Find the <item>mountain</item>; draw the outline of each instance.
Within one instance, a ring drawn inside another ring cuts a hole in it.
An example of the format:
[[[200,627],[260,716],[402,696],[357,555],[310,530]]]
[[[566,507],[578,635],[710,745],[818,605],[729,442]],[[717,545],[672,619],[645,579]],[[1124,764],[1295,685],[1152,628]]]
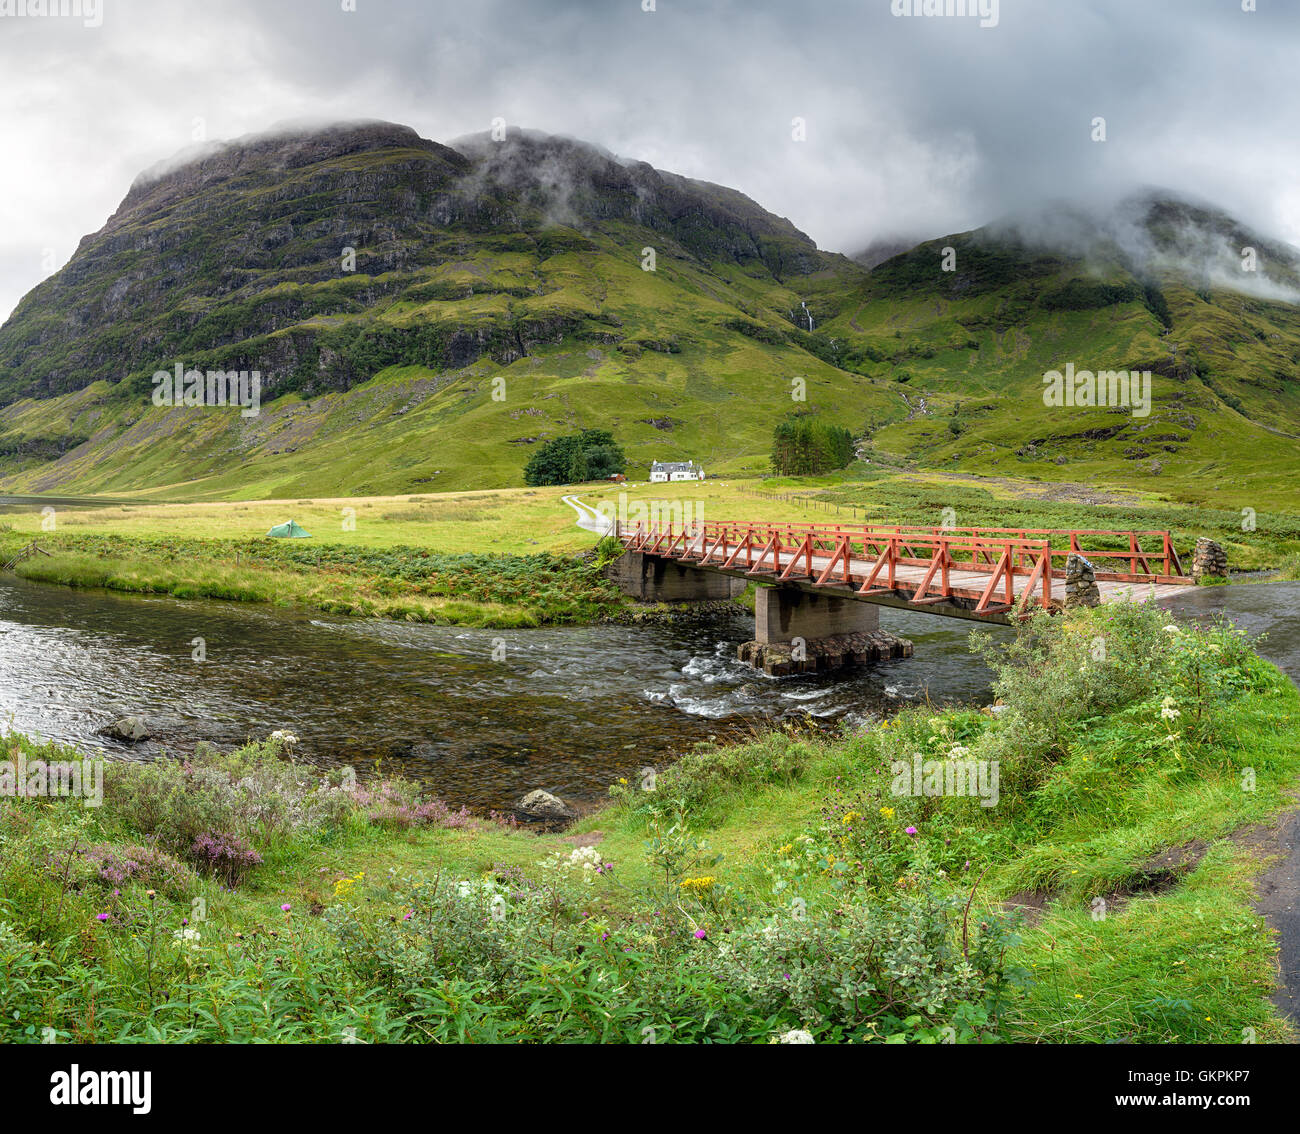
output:
[[[726,475],[765,471],[773,426],[794,408],[817,411],[852,430],[874,453],[942,470],[1146,487],[1183,499],[1276,499],[1296,470],[1300,427],[1300,255],[1213,207],[1164,191],[1147,191],[1103,209],[1061,204],[903,249],[879,241],[861,263],[819,250],[805,234],[735,190],[682,177],[574,140],[520,131],[435,143],[402,126],[366,121],[323,128],[287,127],[181,156],[140,176],[105,227],[84,239],[68,265],[29,293],[0,331],[0,481],[7,489],[123,492],[157,489],[172,497],[278,496],[430,491],[517,484],[534,445],[577,428],[611,429],[637,468],[653,459],[694,459]],[[186,368],[259,370],[263,385],[261,413],[153,406],[151,375],[180,363]],[[1043,373],[1064,369],[1151,371],[1151,409],[1044,405]]]
[[[1150,488],[1188,501],[1288,499],[1300,448],[1300,252],[1260,235],[1216,209],[1163,191],[1144,191],[1101,211],[1057,204],[972,231],[931,240],[877,265],[865,280],[836,297],[836,310],[820,329],[850,345],[843,361],[892,380],[909,395],[910,417],[876,431],[873,444],[935,468]],[[1069,365],[1076,371],[1151,371],[1151,407],[1145,417],[1124,406],[1045,406],[1044,375]],[[1254,249],[1253,272],[1242,271],[1245,249]],[[927,413],[915,408],[923,396]]]
[[[806,378],[810,402],[857,431],[896,401],[887,391],[806,353],[802,297],[813,280],[856,279],[862,272],[847,259],[820,252],[806,235],[734,190],[627,162],[581,142],[513,131],[501,142],[474,136],[444,147],[395,124],[362,123],[304,132],[290,129],[239,141],[141,176],[101,231],[84,239],[69,264],[26,296],[0,332],[0,458],[8,483],[31,488],[129,489],[203,478],[203,493],[357,492],[515,483],[536,441],[579,427],[613,428],[636,459],[689,457],[714,465],[761,458],[776,417],[789,408],[792,377]],[[264,407],[256,419],[222,411],[161,409],[151,406],[152,373],[178,363],[200,369],[256,369],[262,373]]]

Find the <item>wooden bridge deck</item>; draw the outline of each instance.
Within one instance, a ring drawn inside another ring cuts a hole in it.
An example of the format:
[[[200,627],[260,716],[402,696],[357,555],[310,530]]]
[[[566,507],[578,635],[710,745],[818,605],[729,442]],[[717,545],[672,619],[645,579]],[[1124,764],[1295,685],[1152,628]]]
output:
[[[834,593],[861,600],[913,607],[934,613],[1007,622],[1038,606],[1054,611],[1062,608],[1066,597],[1064,567],[1071,553],[1084,557],[1093,565],[1100,602],[1161,600],[1181,593],[1193,581],[1184,574],[1167,532],[909,528],[905,527],[789,525],[727,521],[685,526],[620,526],[617,534],[627,548],[700,568]],[[1121,570],[1105,569],[1108,561],[1116,561]]]

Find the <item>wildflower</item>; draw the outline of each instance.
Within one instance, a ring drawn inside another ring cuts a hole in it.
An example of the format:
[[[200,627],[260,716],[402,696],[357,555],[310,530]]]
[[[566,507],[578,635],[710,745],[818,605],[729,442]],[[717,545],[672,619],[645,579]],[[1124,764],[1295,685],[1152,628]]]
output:
[[[716,879],[712,876],[705,876],[697,878],[683,878],[679,886],[683,889],[693,889],[702,891],[710,889],[714,886]]]
[[[812,1044],[815,1042],[810,1032],[803,1030],[791,1030],[781,1035],[778,1042],[782,1044]]]
[[[694,931],[694,937],[697,939],[702,940],[707,937],[706,931],[701,928]]]
[[[292,733],[286,730],[274,730],[267,739],[279,741],[287,746],[292,746],[298,743],[299,738]]]
[[[1180,629],[1177,625],[1169,624],[1162,627],[1163,632],[1179,633]]]
[[[879,813],[886,819],[892,819],[895,814],[895,809],[887,806],[883,806],[879,809]]]
[[[846,825],[851,824],[854,820],[862,817],[860,813],[850,810],[841,818],[841,824]]]
[[[626,786],[628,782],[625,777],[619,777],[618,783],[623,786]]]
[[[106,922],[109,918],[109,913],[100,913],[96,915],[96,919],[101,922]]]
[[[787,855],[793,852],[793,844],[785,844],[777,850],[778,855]]]
[[[906,833],[911,836],[914,836],[919,832],[915,826],[908,826],[905,830]]]
[[[1167,696],[1162,702],[1161,717],[1171,721],[1181,716],[1181,712],[1175,707],[1176,703],[1172,696]]]
[[[154,900],[156,896],[156,892],[152,889],[148,889],[146,892],[146,897],[151,900]]]
[[[200,944],[201,934],[197,929],[191,928],[184,928],[176,931],[173,935],[174,939],[181,944],[191,947],[196,947]]]
[[[289,913],[292,907],[289,903],[285,903],[280,906],[282,912]]]
[[[964,759],[970,755],[970,748],[961,745],[952,747],[949,756],[954,759]]]

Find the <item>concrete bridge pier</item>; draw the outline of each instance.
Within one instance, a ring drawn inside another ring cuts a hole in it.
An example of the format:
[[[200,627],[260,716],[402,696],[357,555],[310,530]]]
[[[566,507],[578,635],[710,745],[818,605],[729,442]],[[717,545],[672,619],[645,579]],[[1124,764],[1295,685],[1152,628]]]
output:
[[[626,594],[645,602],[684,603],[722,600],[739,596],[746,588],[746,580],[714,571],[700,570],[676,561],[633,551],[628,551],[605,570],[607,575]]]
[[[788,586],[759,586],[755,597],[755,640],[740,645],[737,658],[773,676],[804,672],[829,671],[847,666],[873,664],[883,660],[913,656],[912,643],[879,630],[879,608],[874,604]]]
[[[809,642],[823,638],[852,633],[869,633],[879,628],[879,608],[873,604],[831,595],[811,593],[797,587],[761,586],[757,589],[755,608],[755,640],[761,643],[790,643],[797,638]]]

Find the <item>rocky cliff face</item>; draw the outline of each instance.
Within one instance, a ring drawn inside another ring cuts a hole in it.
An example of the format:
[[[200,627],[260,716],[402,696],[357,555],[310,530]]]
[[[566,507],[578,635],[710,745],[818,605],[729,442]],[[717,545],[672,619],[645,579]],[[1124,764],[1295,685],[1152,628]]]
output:
[[[271,389],[342,389],[395,361],[461,367],[485,352],[506,363],[572,331],[593,312],[498,310],[490,318],[440,319],[436,328],[421,320],[394,319],[394,308],[494,294],[515,299],[546,294],[550,285],[525,273],[511,280],[434,280],[435,270],[486,251],[502,260],[595,250],[595,236],[621,241],[634,259],[645,241],[706,264],[718,261],[750,266],[771,279],[821,270],[827,261],[808,237],[735,191],[657,171],[645,163],[627,163],[581,142],[513,131],[500,143],[479,135],[446,147],[390,123],[357,123],[309,131],[281,130],[212,148],[143,173],[104,228],[83,240],[70,264],[27,296],[0,332],[0,405],[24,396],[44,397],[83,388],[95,381],[140,381],[175,357],[196,365],[263,359]],[[362,334],[371,338],[369,350],[356,349]]]

